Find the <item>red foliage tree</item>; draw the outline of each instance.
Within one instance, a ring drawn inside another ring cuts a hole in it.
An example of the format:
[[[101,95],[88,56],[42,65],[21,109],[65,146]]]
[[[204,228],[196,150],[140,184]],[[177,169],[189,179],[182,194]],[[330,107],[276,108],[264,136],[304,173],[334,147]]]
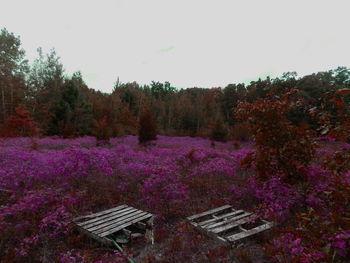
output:
[[[255,142],[257,149],[255,153],[247,156],[244,160],[243,164],[249,164],[254,162],[255,168],[261,179],[265,180],[276,174],[282,174],[286,182],[290,183],[294,183],[303,177],[303,168],[311,161],[316,149],[316,144],[313,138],[313,132],[309,130],[306,126],[295,126],[286,118],[286,114],[294,107],[297,107],[298,103],[293,102],[290,97],[293,93],[293,91],[284,95],[283,99],[279,99],[270,94],[264,99],[259,99],[252,103],[245,102],[241,102],[235,112],[235,116],[239,119],[248,121],[249,129],[251,135]]]
[[[344,97],[346,94],[350,94],[350,89],[343,89],[338,91],[330,90],[323,95],[322,109],[319,113],[319,123],[323,129],[321,133],[323,135],[327,134],[336,139],[345,142],[350,140],[350,107],[348,103],[347,104]],[[328,110],[324,109],[328,106]]]
[[[94,121],[93,126],[94,124],[94,128],[92,132],[93,134],[96,138],[96,142],[97,146],[102,145],[109,144],[110,136],[110,130],[107,123],[107,116],[104,116],[104,117],[97,122],[98,121]]]
[[[27,110],[25,110],[23,105],[19,105],[19,106],[15,108],[15,115],[10,116],[4,120],[3,127],[0,133],[2,137],[14,137],[27,136],[32,137],[37,135],[38,133],[37,123],[33,121],[33,120],[30,116],[30,112]]]

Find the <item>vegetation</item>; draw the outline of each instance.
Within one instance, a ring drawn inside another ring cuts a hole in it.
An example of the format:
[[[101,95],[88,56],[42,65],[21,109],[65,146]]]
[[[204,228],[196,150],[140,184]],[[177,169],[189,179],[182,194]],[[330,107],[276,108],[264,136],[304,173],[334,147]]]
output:
[[[74,217],[125,203],[153,213],[157,216],[154,226],[156,246],[152,246],[141,240],[134,240],[130,247],[125,248],[127,255],[140,262],[271,262],[283,263],[304,262],[346,263],[350,260],[350,69],[343,67],[298,78],[295,73],[285,73],[279,78],[253,81],[248,85],[231,83],[224,88],[178,90],[167,83],[153,82],[142,87],[135,82],[122,84],[117,81],[111,95],[89,89],[79,72],[67,77],[54,49],[46,56],[38,48],[38,58],[29,67],[19,38],[3,29],[0,35],[0,181],[0,262],[125,262],[125,256],[88,239],[75,231],[69,221]],[[185,217],[224,204],[254,212],[266,220],[274,221],[275,229],[240,248],[232,248],[216,244],[183,221]],[[157,143],[144,148],[141,144],[156,139]]]
[[[157,125],[159,134],[172,136],[177,135],[183,135],[208,137],[212,132],[212,121],[216,121],[220,126],[222,119],[228,132],[227,139],[241,138],[247,140],[247,130],[241,122],[232,118],[232,111],[242,100],[251,103],[259,99],[265,99],[269,93],[280,97],[294,89],[295,94],[290,98],[292,103],[303,104],[289,111],[287,118],[293,125],[305,124],[317,131],[319,135],[325,131],[320,120],[328,121],[334,126],[340,123],[350,126],[348,116],[338,114],[335,104],[331,102],[339,96],[339,92],[350,88],[350,69],[343,67],[298,78],[296,73],[290,72],[284,74],[278,78],[253,81],[249,84],[229,84],[225,87],[207,89],[199,88],[177,89],[168,82],[162,83],[153,81],[150,85],[141,86],[135,82],[127,83],[122,83],[117,80],[110,95],[89,88],[83,81],[81,73],[77,72],[70,76],[64,75],[64,68],[54,49],[45,55],[38,47],[38,57],[31,66],[25,59],[25,52],[21,47],[20,38],[3,29],[0,36],[1,49],[0,81],[1,85],[0,96],[0,131],[4,120],[15,113],[15,108],[22,103],[37,124],[42,136],[63,135],[65,128],[74,136],[92,135],[97,123],[105,117],[108,124],[109,133],[113,136],[136,135],[138,131],[137,125],[143,112],[146,108],[150,109]],[[346,93],[344,100],[347,109],[350,101],[350,94]],[[306,109],[313,109],[314,115],[304,114]]]
[[[144,144],[149,141],[156,140],[157,138],[157,127],[152,115],[150,109],[146,109],[146,111],[141,115],[139,125],[139,135],[138,140],[139,138],[139,143],[143,143]]]

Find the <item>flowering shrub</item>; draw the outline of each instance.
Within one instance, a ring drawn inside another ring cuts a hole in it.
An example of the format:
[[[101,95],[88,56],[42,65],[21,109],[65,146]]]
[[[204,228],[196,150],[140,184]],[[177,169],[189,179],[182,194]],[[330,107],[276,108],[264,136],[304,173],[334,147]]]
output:
[[[302,245],[301,238],[296,237],[293,233],[286,233],[281,235],[273,241],[273,247],[268,251],[273,255],[272,258],[275,262],[279,262],[283,263],[288,262],[304,262],[302,263],[318,262],[324,258],[323,254],[313,251],[306,247]]]
[[[159,211],[164,215],[173,215],[182,211],[181,208],[187,200],[187,189],[186,185],[182,184],[174,170],[169,167],[170,169],[167,171],[163,169],[155,169],[150,177],[144,181],[142,192],[143,197],[149,207],[153,207],[153,209],[157,209]]]
[[[279,177],[275,177],[263,183],[262,187],[257,187],[255,194],[257,199],[261,201],[260,209],[263,214],[263,217],[272,219],[280,221],[284,221],[289,218],[291,212],[301,199],[301,197],[289,184],[283,183]]]
[[[313,161],[313,165],[299,167],[306,177],[301,183],[289,184],[279,172],[263,181],[254,172],[254,162],[251,169],[242,169],[240,165],[247,156],[255,153],[255,144],[242,142],[238,150],[230,143],[216,142],[215,149],[210,148],[210,139],[183,137],[170,137],[158,136],[157,146],[144,147],[139,145],[137,136],[129,136],[122,138],[111,138],[109,147],[96,147],[96,138],[90,137],[73,139],[45,138],[37,140],[38,150],[30,149],[31,141],[27,138],[0,139],[0,262],[126,262],[125,255],[112,252],[110,248],[102,248],[72,230],[70,221],[73,217],[109,208],[124,203],[156,214],[159,218],[155,222],[157,244],[168,244],[159,252],[155,250],[145,254],[139,261],[152,262],[162,261],[169,262],[175,258],[179,262],[189,262],[193,259],[203,262],[214,262],[219,259],[223,262],[232,262],[233,256],[229,249],[221,247],[208,248],[206,239],[194,229],[178,222],[189,215],[230,202],[234,207],[259,212],[262,216],[275,221],[277,226],[271,243],[265,247],[267,252],[275,262],[304,262],[329,262],[330,257],[344,263],[349,257],[349,191],[350,175],[346,165],[348,144],[343,144],[343,158],[333,164],[336,148],[326,146],[318,151],[322,158]],[[132,256],[133,251],[129,250],[126,255]],[[242,258],[249,260],[241,250]]]

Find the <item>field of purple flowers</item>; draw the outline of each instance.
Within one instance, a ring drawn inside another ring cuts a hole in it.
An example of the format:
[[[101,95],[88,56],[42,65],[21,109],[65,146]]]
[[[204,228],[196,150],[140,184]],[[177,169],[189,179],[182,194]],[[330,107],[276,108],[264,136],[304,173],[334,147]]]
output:
[[[74,217],[103,210],[122,204],[127,204],[157,215],[155,226],[155,245],[139,244],[126,248],[126,252],[140,262],[327,262],[330,254],[334,262],[349,262],[350,237],[349,198],[350,174],[346,169],[339,169],[338,174],[322,167],[322,160],[340,149],[349,149],[350,145],[328,142],[318,149],[315,160],[306,170],[307,181],[292,186],[280,180],[278,174],[261,183],[255,176],[253,168],[243,169],[239,163],[249,153],[255,151],[252,143],[215,143],[215,148],[208,139],[199,138],[159,136],[154,145],[140,146],[135,136],[128,137],[111,139],[109,145],[97,148],[95,138],[87,137],[73,139],[47,138],[37,139],[35,147],[29,138],[0,139],[0,262],[125,262],[125,257],[112,249],[101,246],[75,231],[69,221]],[[184,222],[185,217],[224,204],[230,204],[234,207],[256,212],[265,218],[276,223],[276,228],[243,248],[231,249],[212,242]],[[260,252],[252,252],[257,246]]]

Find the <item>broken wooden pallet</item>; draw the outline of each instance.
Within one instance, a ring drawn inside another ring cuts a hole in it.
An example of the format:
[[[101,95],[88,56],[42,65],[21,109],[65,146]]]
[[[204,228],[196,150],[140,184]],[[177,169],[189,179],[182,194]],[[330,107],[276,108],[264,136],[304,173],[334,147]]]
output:
[[[104,244],[109,245],[113,243],[109,237],[114,234],[123,233],[127,238],[128,241],[131,237],[135,237],[142,234],[138,232],[144,232],[145,236],[149,235],[153,244],[153,232],[152,228],[154,216],[153,214],[125,205],[122,205],[117,207],[96,213],[75,218],[71,221],[77,226],[78,230],[86,234],[96,240]],[[123,239],[118,242],[124,243]]]
[[[274,224],[261,219],[258,219],[256,215],[242,210],[237,210],[233,209],[230,205],[226,205],[205,212],[188,217],[187,220],[194,226],[199,229],[206,234],[226,243],[227,242],[235,242],[254,235],[266,230],[270,229]]]

